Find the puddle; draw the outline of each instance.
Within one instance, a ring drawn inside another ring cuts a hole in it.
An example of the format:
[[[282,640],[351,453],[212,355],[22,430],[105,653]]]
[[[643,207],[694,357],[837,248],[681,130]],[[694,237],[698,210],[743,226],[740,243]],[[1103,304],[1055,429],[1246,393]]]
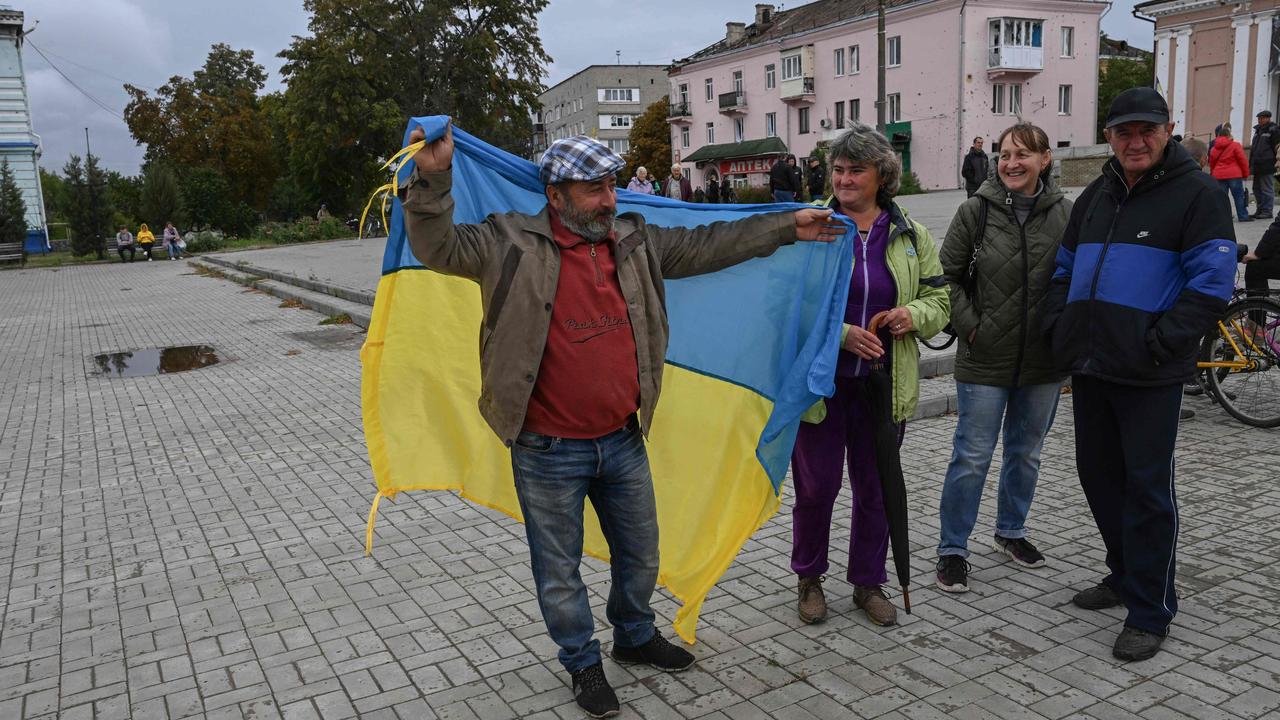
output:
[[[135,377],[182,372],[201,368],[216,364],[221,361],[214,348],[206,345],[192,345],[161,348],[147,348],[125,352],[100,354],[93,357],[94,369],[89,374],[100,377]]]

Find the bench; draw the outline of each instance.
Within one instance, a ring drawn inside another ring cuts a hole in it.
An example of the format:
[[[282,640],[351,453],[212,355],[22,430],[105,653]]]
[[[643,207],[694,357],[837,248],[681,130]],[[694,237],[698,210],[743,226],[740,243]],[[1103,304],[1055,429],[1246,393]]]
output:
[[[16,262],[21,265],[25,265],[25,258],[24,245],[21,241],[16,243],[0,243],[0,262]]]

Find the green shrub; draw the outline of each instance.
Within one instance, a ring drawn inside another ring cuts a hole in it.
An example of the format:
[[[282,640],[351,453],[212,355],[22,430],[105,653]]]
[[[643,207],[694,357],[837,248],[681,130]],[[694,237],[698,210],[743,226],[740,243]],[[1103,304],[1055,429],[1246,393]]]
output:
[[[909,171],[902,174],[899,191],[896,195],[900,196],[923,194],[926,192],[921,186],[918,178],[914,172]]]
[[[214,252],[223,249],[226,244],[225,238],[221,234],[211,231],[201,231],[186,238],[186,252],[199,253]]]
[[[276,222],[266,223],[258,228],[257,237],[279,244],[287,244],[344,238],[351,236],[351,232],[344,223],[334,218],[327,218],[318,221],[311,218],[304,218],[294,222]]]
[[[766,187],[748,186],[750,187],[735,188],[736,202],[740,204],[753,204],[772,203],[773,199],[771,191]]]

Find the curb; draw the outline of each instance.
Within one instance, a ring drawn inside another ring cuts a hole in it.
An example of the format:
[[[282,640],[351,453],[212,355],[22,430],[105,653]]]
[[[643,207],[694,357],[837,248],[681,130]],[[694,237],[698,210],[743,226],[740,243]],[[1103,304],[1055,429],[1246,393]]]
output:
[[[322,281],[302,278],[277,271],[257,266],[244,261],[233,261],[215,256],[201,256],[200,260],[239,272],[257,276],[299,287],[312,292],[328,295],[351,302],[372,307],[374,303],[374,293],[328,284]]]
[[[291,300],[301,303],[303,307],[327,316],[348,315],[354,324],[366,331],[371,323],[372,309],[370,305],[346,300],[330,294],[295,286],[286,281],[265,280],[261,277],[246,273],[241,266],[229,271],[226,263],[216,263],[217,267],[211,267],[206,258],[199,258],[190,262],[195,265],[233,282],[262,291],[284,300]]]

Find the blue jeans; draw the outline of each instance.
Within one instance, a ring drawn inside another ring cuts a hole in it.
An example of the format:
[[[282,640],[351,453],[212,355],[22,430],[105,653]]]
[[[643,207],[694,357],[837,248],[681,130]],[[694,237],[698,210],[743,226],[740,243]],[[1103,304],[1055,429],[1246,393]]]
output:
[[[1060,393],[1060,382],[1010,388],[957,382],[959,419],[953,442],[953,452],[945,477],[940,506],[941,539],[937,554],[968,556],[967,542],[976,522],[983,489],[993,453],[1003,425],[1004,453],[999,483],[995,535],[1010,539],[1025,538],[1025,520],[1035,492],[1043,440],[1053,422]]]
[[[179,247],[174,243],[165,243],[166,249],[170,258],[181,257],[181,252]]]
[[[605,613],[613,626],[615,645],[636,648],[655,636],[654,615],[649,603],[658,578],[659,538],[653,486],[643,437],[633,419],[626,428],[595,439],[585,440],[552,437],[523,431],[511,448],[516,490],[524,518],[539,606],[551,638],[560,646],[559,661],[571,673],[601,662],[600,643],[592,638],[595,627],[586,589],[579,570],[583,552],[584,500],[591,499],[611,554],[611,584]]]
[[[774,202],[781,203],[789,203],[795,201],[795,193],[791,191],[773,190],[773,196]]]
[[[1245,220],[1249,218],[1244,190],[1243,179],[1238,178],[1234,179],[1218,179],[1219,185],[1230,194],[1233,200],[1238,219]]]

